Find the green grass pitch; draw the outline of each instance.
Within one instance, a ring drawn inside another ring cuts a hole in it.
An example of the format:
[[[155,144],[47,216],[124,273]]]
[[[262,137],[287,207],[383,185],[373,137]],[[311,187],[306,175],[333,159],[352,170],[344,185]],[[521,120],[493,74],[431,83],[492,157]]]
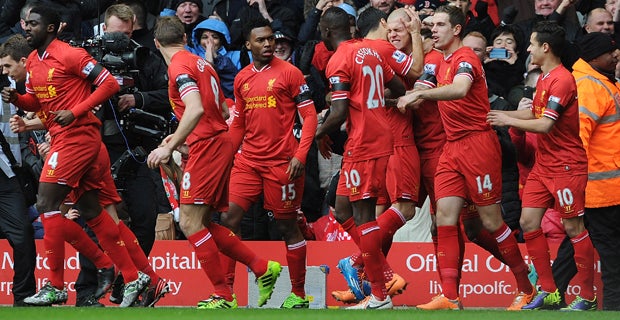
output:
[[[282,319],[291,320],[344,319],[367,320],[437,320],[441,319],[470,320],[519,320],[523,319],[540,320],[553,320],[564,319],[568,320],[595,319],[607,320],[620,319],[620,312],[605,312],[601,311],[564,313],[559,311],[533,311],[511,312],[499,310],[487,310],[475,309],[460,311],[424,311],[412,309],[376,310],[349,310],[339,309],[305,310],[253,309],[242,308],[234,310],[199,310],[191,308],[156,308],[142,309],[136,308],[122,309],[111,307],[94,309],[69,307],[24,308],[0,307],[0,320],[25,320],[29,319],[46,320],[60,319],[65,320],[99,320],[103,319],[126,320],[140,320],[163,319],[184,320],[203,319],[221,320],[232,319],[255,320],[278,320]]]

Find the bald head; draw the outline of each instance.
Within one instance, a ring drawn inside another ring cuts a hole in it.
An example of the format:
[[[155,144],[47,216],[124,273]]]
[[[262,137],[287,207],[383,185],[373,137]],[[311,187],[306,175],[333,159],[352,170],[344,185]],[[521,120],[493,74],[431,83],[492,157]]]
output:
[[[613,34],[614,32],[614,24],[612,14],[604,8],[596,8],[587,13],[586,21],[584,27],[587,33],[596,32],[600,32],[604,33]]]
[[[388,22],[400,22],[401,19],[406,22],[410,21],[411,20],[409,16],[404,8],[399,8],[395,10],[388,16]]]

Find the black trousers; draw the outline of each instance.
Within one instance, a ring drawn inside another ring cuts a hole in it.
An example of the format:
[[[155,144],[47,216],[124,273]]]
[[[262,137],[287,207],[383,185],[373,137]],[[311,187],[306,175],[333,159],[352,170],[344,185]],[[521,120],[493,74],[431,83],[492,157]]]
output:
[[[601,271],[603,287],[603,310],[611,310],[620,311],[620,269],[617,268],[620,264],[620,205],[601,208],[585,208],[585,224],[593,244],[599,255],[601,264]],[[574,259],[574,250],[569,238],[566,237],[558,249],[558,255],[552,267],[555,282],[560,292],[565,292],[569,282],[577,272]]]
[[[8,178],[4,172],[0,170],[0,231],[7,240],[13,249],[14,266],[13,291],[14,303],[19,303],[25,298],[34,294],[36,290],[36,286],[34,274],[36,259],[36,252],[32,225],[28,218],[23,196],[16,178]]]
[[[620,311],[620,209],[620,205],[601,208],[586,208],[585,213],[586,225],[594,246],[598,252],[600,258],[603,289],[603,310],[611,310]]]

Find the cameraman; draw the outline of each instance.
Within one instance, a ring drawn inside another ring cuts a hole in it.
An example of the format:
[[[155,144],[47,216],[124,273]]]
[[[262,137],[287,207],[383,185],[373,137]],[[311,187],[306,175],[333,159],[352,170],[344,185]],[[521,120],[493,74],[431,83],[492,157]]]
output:
[[[125,162],[119,166],[129,170],[122,170],[115,182],[126,205],[130,219],[130,228],[135,234],[143,251],[148,256],[152,248],[155,237],[155,227],[158,213],[158,204],[163,200],[157,195],[164,195],[162,181],[159,171],[149,169],[142,159],[132,156],[126,157],[129,150],[134,153],[137,147],[142,147],[147,154],[158,146],[160,139],[151,137],[122,128],[120,120],[127,121],[127,113],[137,109],[169,119],[171,112],[167,89],[168,84],[167,67],[162,59],[149,49],[145,59],[139,59],[138,74],[132,77],[135,82],[135,88],[122,86],[115,102],[103,106],[103,141],[107,148],[113,164],[124,155]],[[121,44],[126,40],[119,32],[131,38],[136,17],[131,8],[125,4],[111,5],[106,11],[103,30],[105,39],[113,39]],[[75,289],[85,288],[90,284],[96,284],[96,276],[94,269],[84,265]],[[140,45],[131,40],[122,54],[131,52]],[[109,300],[121,302],[115,294],[123,292],[116,287]],[[112,66],[108,69],[117,77],[126,75],[117,73]],[[122,61],[127,65],[132,61]],[[129,69],[135,66],[124,66]]]

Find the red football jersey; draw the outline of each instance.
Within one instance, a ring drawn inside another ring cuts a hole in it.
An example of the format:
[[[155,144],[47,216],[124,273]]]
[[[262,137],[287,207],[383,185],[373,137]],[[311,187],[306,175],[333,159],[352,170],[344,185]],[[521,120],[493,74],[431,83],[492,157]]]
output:
[[[332,88],[332,101],[347,99],[349,103],[349,110],[346,125],[348,136],[342,161],[349,162],[355,162],[378,158],[389,155],[393,153],[393,139],[387,119],[384,96],[384,83],[390,81],[394,76],[394,72],[377,51],[373,49],[369,41],[362,39],[354,39],[341,43],[327,65],[326,73]]]
[[[400,76],[403,83],[407,84],[410,82],[405,78],[414,62],[412,58],[392,45],[389,41],[381,39],[366,39],[366,42],[381,55],[382,59],[387,62],[397,75]],[[403,114],[394,106],[390,106],[387,110],[387,117],[389,125],[392,131],[394,146],[406,146],[415,144],[412,119],[413,117],[413,111],[409,109]],[[413,85],[406,85],[407,89],[411,89]]]
[[[96,78],[90,79],[91,73],[95,74],[97,63],[84,49],[73,47],[59,40],[53,40],[48,46],[43,54],[39,56],[37,50],[32,51],[28,57],[26,65],[27,72],[26,89],[27,93],[35,95],[39,102],[41,108],[37,113],[39,117],[53,136],[72,127],[88,125],[94,125],[98,127],[102,124],[91,111],[84,116],[78,117],[68,126],[62,127],[53,120],[54,115],[49,112],[70,109],[89,97],[92,85],[100,85],[105,79],[111,75],[106,69],[102,69]]]
[[[537,148],[535,166],[539,166],[545,169],[537,171],[540,175],[551,174],[565,174],[569,168],[572,172],[587,172],[587,157],[579,133],[579,112],[576,83],[571,73],[560,64],[548,73],[539,77],[533,102],[532,111],[536,118],[547,117],[553,119],[555,123],[551,130],[546,134],[537,134]]]
[[[238,113],[232,124],[233,128],[243,127],[245,134],[240,153],[247,159],[268,165],[290,160],[296,154],[299,144],[293,134],[293,126],[295,121],[296,113],[303,108],[315,108],[314,104],[309,95],[309,89],[301,71],[291,64],[279,59],[274,59],[259,71],[252,63],[240,71],[235,78],[234,87],[236,106]],[[302,153],[307,155],[307,149]]]
[[[437,78],[438,86],[445,86],[453,83],[453,79],[458,76],[464,76],[469,78],[472,82],[471,88],[464,98],[454,100],[438,101],[439,109],[448,141],[453,141],[467,136],[470,132],[491,130],[490,125],[486,121],[487,114],[490,110],[490,106],[488,98],[488,91],[484,71],[480,61],[471,48],[465,46],[458,49],[453,53],[445,58],[439,66],[437,73]]]
[[[414,116],[413,125],[416,144],[421,158],[438,157],[442,150],[446,140],[446,136],[441,119],[437,103],[437,101],[425,100],[418,109],[414,110]],[[425,55],[423,75],[418,79],[417,84],[421,84],[429,88],[433,88],[437,87],[436,72],[443,59],[443,54],[436,50],[432,50]]]
[[[187,138],[186,143],[191,146],[195,142],[202,139],[208,139],[229,129],[222,115],[222,104],[225,98],[221,89],[218,75],[212,66],[202,58],[187,51],[183,50],[176,53],[172,58],[168,68],[169,84],[169,99],[174,112],[177,118],[181,120],[186,107],[182,99],[187,94],[191,92],[197,92],[200,94],[204,113],[194,129]]]

